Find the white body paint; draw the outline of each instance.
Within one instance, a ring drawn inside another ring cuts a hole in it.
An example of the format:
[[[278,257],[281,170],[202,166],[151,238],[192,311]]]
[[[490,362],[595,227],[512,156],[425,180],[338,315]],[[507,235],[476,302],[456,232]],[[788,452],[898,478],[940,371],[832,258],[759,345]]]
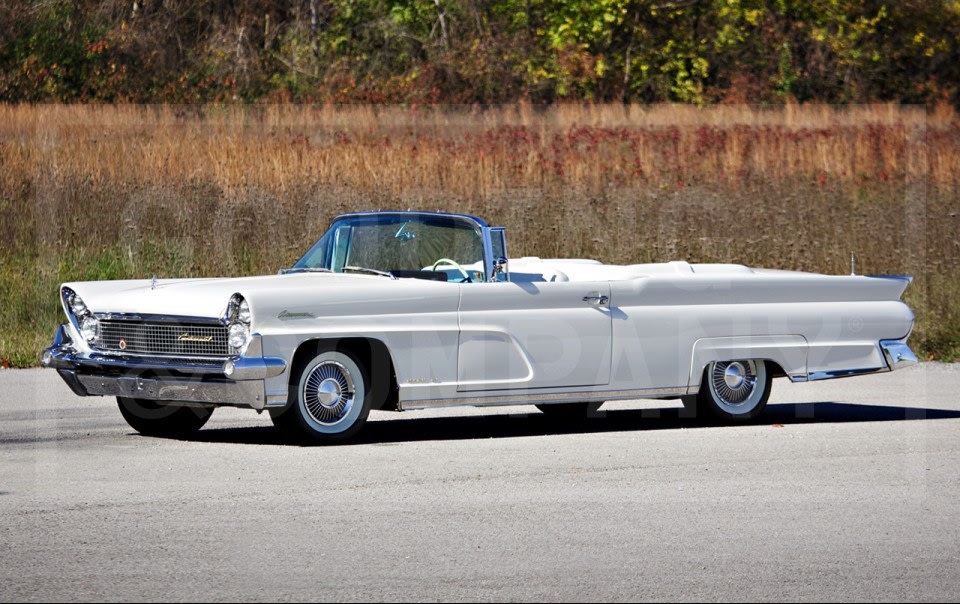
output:
[[[347,337],[376,339],[386,346],[393,363],[402,409],[461,404],[487,405],[676,396],[697,392],[705,366],[714,360],[761,359],[773,362],[793,381],[889,370],[880,340],[905,340],[912,328],[913,312],[899,299],[908,282],[902,279],[823,275],[747,268],[739,265],[691,265],[684,262],[638,265],[605,265],[593,261],[520,258],[509,261],[510,282],[457,283],[340,273],[304,273],[247,278],[161,280],[83,282],[64,284],[78,294],[93,312],[222,318],[228,298],[239,292],[251,305],[253,331],[261,336],[263,356],[284,358],[289,368],[297,348],[306,341]],[[290,370],[264,380],[265,403],[286,401]],[[81,354],[84,350],[83,340],[72,323],[65,326]]]

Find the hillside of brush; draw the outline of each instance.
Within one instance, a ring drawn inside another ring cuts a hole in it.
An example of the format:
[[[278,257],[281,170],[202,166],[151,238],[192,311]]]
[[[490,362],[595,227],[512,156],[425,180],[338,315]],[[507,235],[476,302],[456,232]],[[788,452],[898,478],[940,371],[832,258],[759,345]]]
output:
[[[584,257],[619,263],[671,261],[728,262],[845,275],[855,252],[859,274],[913,274],[906,298],[918,316],[911,343],[924,357],[956,360],[960,353],[960,120],[949,106],[932,111],[885,105],[839,108],[815,105],[754,108],[743,106],[519,105],[490,108],[331,106],[216,107],[40,105],[0,106],[0,361],[17,366],[33,366],[63,317],[57,301],[57,284],[76,280],[264,274],[292,264],[318,239],[336,213],[370,209],[423,209],[473,213],[507,228],[511,256]]]
[[[892,102],[930,105],[944,101],[958,107],[960,84],[960,0],[549,0],[77,0],[3,0],[0,9],[0,101],[232,103],[286,101],[336,103],[479,103],[585,101],[600,102],[783,103],[789,100],[840,103]]]

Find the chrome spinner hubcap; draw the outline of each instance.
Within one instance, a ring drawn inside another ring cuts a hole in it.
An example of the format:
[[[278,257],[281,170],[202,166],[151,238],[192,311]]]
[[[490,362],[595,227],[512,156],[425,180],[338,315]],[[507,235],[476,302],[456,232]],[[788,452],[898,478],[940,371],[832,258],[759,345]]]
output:
[[[741,385],[745,378],[745,370],[742,364],[738,362],[731,362],[724,371],[724,380],[727,386],[733,390],[737,390]]]
[[[746,403],[756,388],[757,380],[756,364],[752,361],[726,361],[714,363],[710,378],[710,386],[717,398],[723,403],[733,406],[738,406]]]
[[[334,425],[343,420],[348,415],[354,404],[355,392],[354,384],[348,370],[342,365],[334,361],[324,361],[315,366],[311,371],[304,382],[302,394],[302,399],[307,412],[311,418],[320,424],[327,425]]]
[[[342,390],[340,383],[336,379],[329,378],[322,381],[317,389],[317,397],[322,406],[328,408],[335,407],[339,401],[341,396]]]

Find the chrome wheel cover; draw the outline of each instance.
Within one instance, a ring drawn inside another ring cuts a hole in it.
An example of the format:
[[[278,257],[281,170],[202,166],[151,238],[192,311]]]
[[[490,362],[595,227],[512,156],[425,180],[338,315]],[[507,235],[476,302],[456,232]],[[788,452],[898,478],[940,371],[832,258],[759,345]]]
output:
[[[333,426],[344,420],[350,413],[355,401],[355,386],[349,371],[340,363],[328,360],[320,363],[313,367],[309,374],[303,382],[301,396],[305,409],[310,417],[319,424],[326,426]]]
[[[750,360],[734,360],[713,363],[709,372],[709,386],[711,394],[718,405],[725,410],[733,414],[749,413],[756,406],[762,396],[762,387],[757,387],[765,377],[765,370],[762,365],[758,368],[758,364]]]

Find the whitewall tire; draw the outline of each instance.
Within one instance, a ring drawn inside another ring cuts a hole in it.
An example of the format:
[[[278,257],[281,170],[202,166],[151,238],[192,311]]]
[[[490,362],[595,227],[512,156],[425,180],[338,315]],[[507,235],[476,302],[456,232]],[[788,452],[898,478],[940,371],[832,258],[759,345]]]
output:
[[[754,418],[763,412],[770,394],[772,383],[772,374],[764,360],[732,360],[711,362],[705,369],[698,395],[682,397],[684,405],[695,412],[697,417],[709,417],[726,421],[742,421]]]
[[[294,436],[321,443],[342,441],[353,436],[363,427],[370,411],[370,399],[365,371],[353,357],[345,352],[330,350],[319,354],[303,366],[298,375],[291,380],[287,405],[280,410],[271,410],[271,417],[275,425]]]

